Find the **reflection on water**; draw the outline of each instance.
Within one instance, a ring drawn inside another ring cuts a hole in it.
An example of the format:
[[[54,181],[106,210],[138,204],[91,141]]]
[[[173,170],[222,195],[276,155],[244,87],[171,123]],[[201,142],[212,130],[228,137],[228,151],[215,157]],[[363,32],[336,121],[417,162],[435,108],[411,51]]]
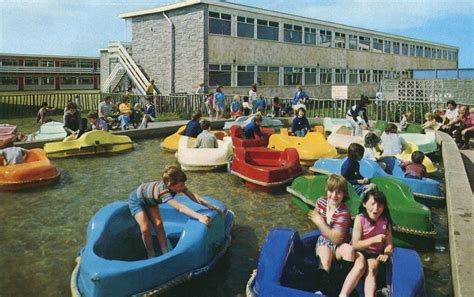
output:
[[[85,243],[88,222],[100,208],[115,200],[126,200],[129,193],[141,183],[158,178],[166,165],[177,163],[173,155],[161,152],[158,140],[150,140],[137,143],[134,151],[114,156],[64,159],[54,161],[61,172],[60,182],[47,188],[18,193],[0,192],[0,296],[66,296],[70,295],[69,280],[76,256]],[[274,226],[287,226],[305,233],[313,228],[312,224],[300,210],[292,204],[289,193],[269,194],[253,191],[243,186],[239,179],[224,172],[209,173],[188,173],[187,186],[196,193],[213,197],[223,201],[236,215],[232,244],[227,253],[214,270],[207,275],[168,291],[164,296],[244,296],[246,283],[252,271],[257,265],[259,250],[267,234]],[[438,251],[420,254],[423,262],[428,296],[446,296],[451,294],[446,212],[444,208],[433,211],[433,218],[440,232],[440,239],[437,244]],[[440,247],[446,247],[442,252]]]

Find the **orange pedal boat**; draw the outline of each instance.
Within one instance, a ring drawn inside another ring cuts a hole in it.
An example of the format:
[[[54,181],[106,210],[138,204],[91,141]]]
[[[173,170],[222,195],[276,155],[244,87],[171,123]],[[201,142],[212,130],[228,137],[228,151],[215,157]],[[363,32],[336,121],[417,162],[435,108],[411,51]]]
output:
[[[31,149],[29,152],[24,163],[4,166],[3,157],[0,156],[0,190],[17,190],[29,188],[46,185],[55,182],[59,177],[59,173],[57,169],[47,157],[45,151],[41,149]]]

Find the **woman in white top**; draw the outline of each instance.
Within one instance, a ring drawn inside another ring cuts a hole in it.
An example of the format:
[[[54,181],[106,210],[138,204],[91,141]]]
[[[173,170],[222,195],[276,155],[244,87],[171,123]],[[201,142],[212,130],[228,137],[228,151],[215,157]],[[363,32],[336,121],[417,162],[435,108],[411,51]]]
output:
[[[451,135],[452,133],[459,125],[455,123],[459,115],[459,111],[458,110],[457,105],[454,100],[450,100],[448,101],[447,102],[447,110],[444,116],[443,117],[443,124],[439,130],[448,134]]]
[[[251,89],[249,91],[249,99],[248,101],[249,107],[252,111],[252,113],[255,113],[256,111],[256,106],[254,103],[257,99],[257,86],[255,83],[251,85]]]

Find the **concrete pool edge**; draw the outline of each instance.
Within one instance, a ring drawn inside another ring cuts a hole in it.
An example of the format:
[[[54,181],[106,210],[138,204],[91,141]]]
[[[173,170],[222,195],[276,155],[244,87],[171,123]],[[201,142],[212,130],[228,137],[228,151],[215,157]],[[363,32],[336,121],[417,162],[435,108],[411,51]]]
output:
[[[473,196],[468,178],[460,152],[454,140],[448,135],[442,132],[436,132],[437,140],[441,145],[443,161],[445,172],[446,194],[450,259],[452,283],[453,292],[454,296],[474,296],[474,285],[472,272],[473,238],[472,224]],[[467,188],[468,194],[464,196],[461,192]]]

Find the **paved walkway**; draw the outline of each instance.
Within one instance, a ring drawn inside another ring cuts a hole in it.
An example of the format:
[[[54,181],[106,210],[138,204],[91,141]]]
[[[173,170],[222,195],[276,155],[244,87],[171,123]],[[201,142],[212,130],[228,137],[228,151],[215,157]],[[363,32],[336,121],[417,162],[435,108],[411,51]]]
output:
[[[474,193],[474,149],[469,149],[471,150],[460,150],[461,154],[465,168],[470,184],[472,192]]]

